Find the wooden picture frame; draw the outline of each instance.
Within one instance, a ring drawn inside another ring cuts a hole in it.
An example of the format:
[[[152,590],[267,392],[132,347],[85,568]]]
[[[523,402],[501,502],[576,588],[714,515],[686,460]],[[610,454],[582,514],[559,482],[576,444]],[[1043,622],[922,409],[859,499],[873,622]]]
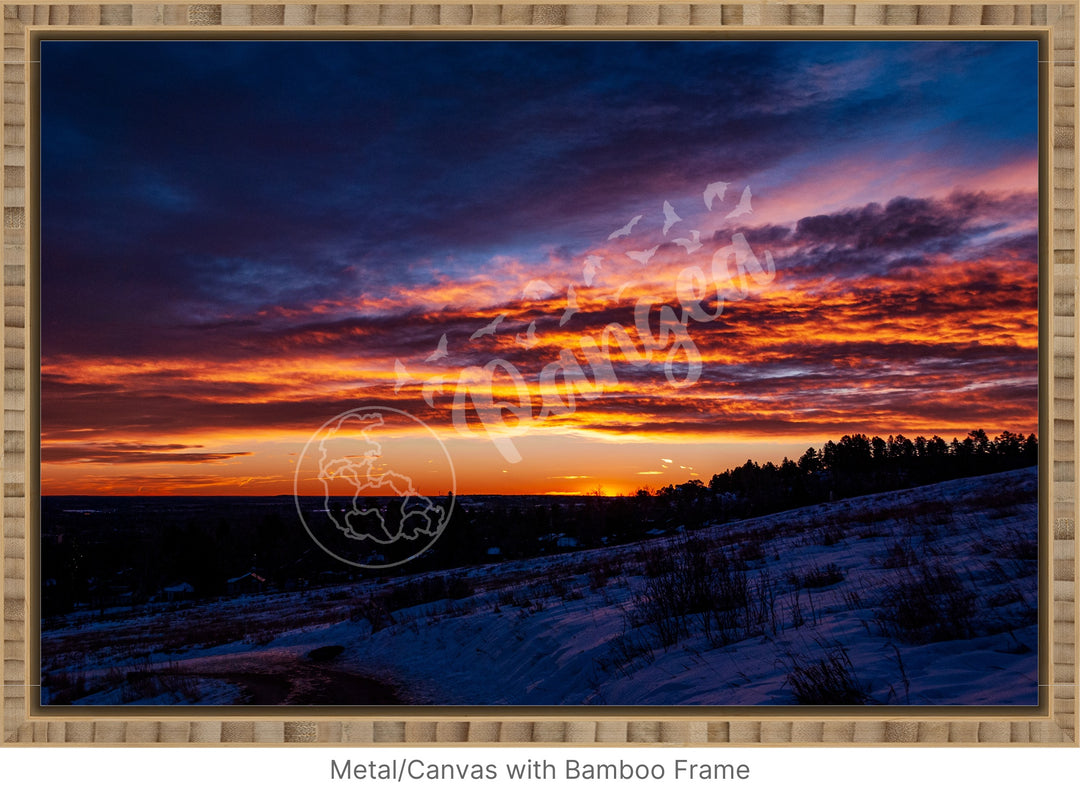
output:
[[[7,744],[553,744],[596,745],[909,744],[1002,744],[1077,745],[1076,503],[1076,207],[1075,160],[1077,3],[912,5],[747,3],[655,4],[349,4],[279,5],[226,3],[216,4],[4,4],[3,114],[4,286],[3,618],[0,645],[3,660],[2,743]],[[39,399],[32,362],[40,355],[34,318],[38,286],[35,214],[34,52],[41,35],[195,35],[224,32],[240,37],[324,34],[501,36],[516,33],[584,36],[651,34],[697,36],[773,32],[786,37],[880,33],[886,36],[1032,34],[1041,38],[1049,58],[1042,77],[1047,91],[1042,108],[1040,323],[1040,492],[1040,703],[1035,709],[864,709],[730,708],[717,715],[691,710],[499,708],[306,711],[286,709],[144,710],[42,709],[36,695],[39,605],[36,567],[40,549],[33,501],[39,492],[38,449],[27,437],[36,431]]]

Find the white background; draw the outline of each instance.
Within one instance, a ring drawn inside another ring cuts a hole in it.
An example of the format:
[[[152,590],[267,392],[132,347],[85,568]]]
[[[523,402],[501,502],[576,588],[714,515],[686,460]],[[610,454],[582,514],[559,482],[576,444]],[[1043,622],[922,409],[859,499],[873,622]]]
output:
[[[553,791],[573,800],[617,794],[620,800],[657,800],[657,793],[679,800],[798,800],[804,802],[868,799],[880,802],[942,799],[944,794],[981,800],[1014,800],[1080,792],[1080,749],[1012,746],[936,748],[906,747],[618,748],[549,748],[215,747],[0,747],[0,786],[4,800],[28,800],[41,798],[146,799],[162,802],[243,798],[263,801],[388,799],[491,800],[522,802],[551,799]],[[339,761],[419,759],[429,763],[496,763],[501,778],[493,781],[407,781],[330,780],[330,759]],[[669,778],[661,781],[512,781],[505,778],[505,763],[535,758],[555,763],[560,769],[568,758],[587,763],[628,761],[665,764]],[[676,758],[709,763],[747,763],[752,773],[747,781],[675,781],[670,778]]]

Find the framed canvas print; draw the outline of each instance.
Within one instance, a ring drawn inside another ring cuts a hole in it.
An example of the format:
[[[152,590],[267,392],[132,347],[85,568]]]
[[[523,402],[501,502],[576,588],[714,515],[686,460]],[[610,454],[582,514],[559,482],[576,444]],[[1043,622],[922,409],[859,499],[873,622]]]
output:
[[[633,742],[1075,741],[1074,411],[1072,5],[1029,7],[917,7],[892,18],[852,7],[668,6],[224,6],[181,7],[8,7],[8,84],[24,116],[5,116],[6,295],[11,340],[4,369],[24,383],[5,399],[8,465],[25,453],[25,473],[6,476],[5,597],[5,739],[14,741]]]

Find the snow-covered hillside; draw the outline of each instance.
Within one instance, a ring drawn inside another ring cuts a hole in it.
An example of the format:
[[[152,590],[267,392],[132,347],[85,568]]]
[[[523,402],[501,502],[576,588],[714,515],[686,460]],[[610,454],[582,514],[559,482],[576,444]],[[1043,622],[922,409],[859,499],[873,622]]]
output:
[[[635,544],[392,580],[377,578],[334,588],[252,596],[106,616],[71,615],[43,636],[43,702],[84,704],[226,704],[651,705],[868,704],[925,705],[1029,705],[1037,703],[1037,480],[1034,468],[822,505]]]

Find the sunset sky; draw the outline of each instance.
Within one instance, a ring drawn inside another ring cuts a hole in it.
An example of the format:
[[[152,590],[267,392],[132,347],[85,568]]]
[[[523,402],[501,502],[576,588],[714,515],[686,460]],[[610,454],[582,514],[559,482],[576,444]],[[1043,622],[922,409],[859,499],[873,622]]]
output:
[[[438,434],[454,464],[458,493],[626,492],[702,478],[750,459],[778,461],[849,433],[961,436],[973,429],[1037,431],[1037,45],[1033,42],[696,42],[45,42],[42,46],[42,489],[45,494],[272,494],[292,492],[297,456],[324,422],[354,407],[381,406],[408,412]],[[387,430],[384,456],[428,493],[445,493],[445,478],[430,466],[427,429]],[[607,333],[609,360],[599,384],[591,360]],[[701,373],[686,376],[692,352]]]

